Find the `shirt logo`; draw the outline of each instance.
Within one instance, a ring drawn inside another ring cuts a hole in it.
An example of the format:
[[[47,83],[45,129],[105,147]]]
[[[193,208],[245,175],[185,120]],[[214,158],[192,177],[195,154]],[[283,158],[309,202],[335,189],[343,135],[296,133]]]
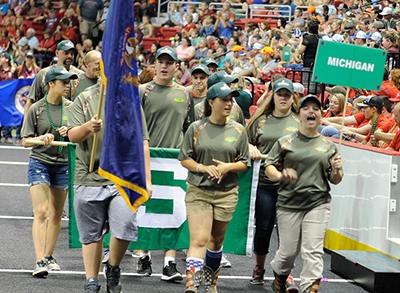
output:
[[[173,51],[169,50],[169,48],[165,48],[161,50],[161,53],[167,53],[172,54],[172,52]]]
[[[230,90],[230,87],[226,85],[225,85],[221,87],[220,88],[221,91],[227,90]]]
[[[287,127],[286,130],[292,132],[294,132],[298,130],[296,127],[290,126],[291,127]]]
[[[65,116],[64,114],[63,119],[65,121],[67,121],[68,120],[68,116]]]
[[[178,103],[181,103],[185,100],[183,98],[179,97],[177,98],[175,98],[174,101]]]
[[[234,119],[234,115],[229,115],[231,116],[228,116],[229,119]]]
[[[319,147],[315,148],[316,151],[323,152],[328,152],[328,149],[323,148]]]
[[[277,84],[280,86],[285,85],[286,86],[290,85],[284,80],[283,80]]]
[[[228,136],[230,137],[226,137],[225,140],[225,141],[229,142],[233,142],[237,141],[237,138],[233,136]]]

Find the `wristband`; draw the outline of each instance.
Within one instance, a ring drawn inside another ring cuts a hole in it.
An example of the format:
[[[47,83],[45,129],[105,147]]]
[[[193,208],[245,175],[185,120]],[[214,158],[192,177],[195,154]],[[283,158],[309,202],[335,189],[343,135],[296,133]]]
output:
[[[353,133],[351,137],[355,139],[356,135],[356,133]]]
[[[196,172],[199,173],[199,169],[201,165],[202,165],[204,164],[199,164],[196,169]]]

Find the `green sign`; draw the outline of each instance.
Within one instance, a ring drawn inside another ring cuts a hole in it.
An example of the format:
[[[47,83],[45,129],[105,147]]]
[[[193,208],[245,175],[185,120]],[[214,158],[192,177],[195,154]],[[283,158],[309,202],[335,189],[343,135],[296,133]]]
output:
[[[288,62],[290,62],[291,54],[291,46],[284,46],[283,49],[283,61]]]
[[[313,81],[356,88],[375,90],[380,91],[383,78],[385,64],[388,51],[348,44],[338,43],[331,41],[320,40],[314,67]]]

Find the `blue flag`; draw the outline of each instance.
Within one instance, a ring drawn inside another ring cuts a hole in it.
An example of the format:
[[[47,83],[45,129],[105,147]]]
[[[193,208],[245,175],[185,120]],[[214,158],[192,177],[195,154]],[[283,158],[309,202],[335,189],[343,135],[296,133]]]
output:
[[[13,80],[0,82],[0,126],[14,126],[21,125],[23,121],[24,113],[24,108],[26,101],[33,79],[19,79]]]
[[[108,14],[102,42],[103,46],[101,64],[101,70],[103,82],[106,87],[105,110],[105,130],[99,170],[100,175],[116,183],[117,188],[128,204],[135,211],[143,203],[148,200],[146,188],[142,125],[141,120],[141,107],[138,89],[137,65],[135,57],[135,51],[136,41],[134,27],[134,2],[130,0],[111,1]]]

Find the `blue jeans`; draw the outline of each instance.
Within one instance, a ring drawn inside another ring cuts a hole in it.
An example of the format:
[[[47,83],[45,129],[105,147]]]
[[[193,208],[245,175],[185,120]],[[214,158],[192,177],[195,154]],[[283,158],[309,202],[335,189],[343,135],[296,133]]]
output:
[[[320,132],[323,136],[327,137],[331,137],[334,138],[339,139],[340,135],[340,131],[334,127],[332,126],[322,126],[321,124],[320,128]],[[345,138],[345,135],[343,135],[343,138]]]
[[[28,171],[28,179],[29,187],[40,184],[46,185],[54,189],[61,190],[68,190],[68,165],[51,165],[45,164],[38,160],[30,158],[29,162]]]
[[[258,187],[257,192],[256,202],[255,209],[256,227],[254,239],[254,253],[257,255],[266,255],[269,251],[270,240],[271,236],[274,226],[276,218],[276,204],[278,195],[277,192],[278,188],[268,189]]]

